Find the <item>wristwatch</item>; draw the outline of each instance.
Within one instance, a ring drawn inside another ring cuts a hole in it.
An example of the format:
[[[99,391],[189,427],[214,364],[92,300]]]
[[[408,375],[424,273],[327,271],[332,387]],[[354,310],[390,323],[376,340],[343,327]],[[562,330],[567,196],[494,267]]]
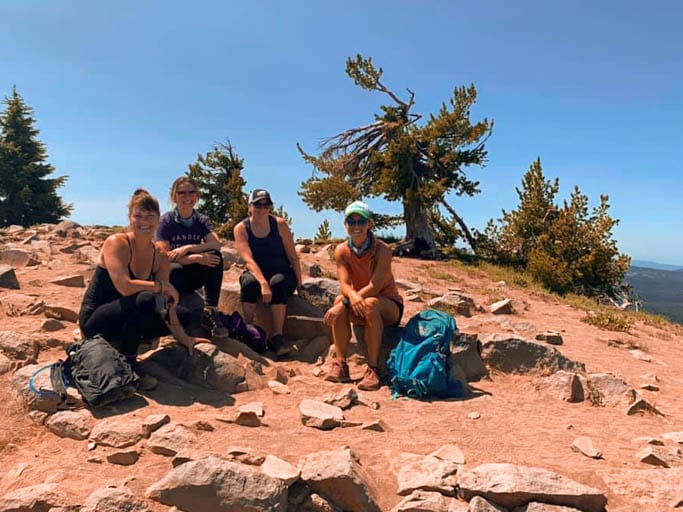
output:
[[[342,301],[341,301],[345,308],[349,308],[350,304],[350,301],[348,297],[343,297]]]

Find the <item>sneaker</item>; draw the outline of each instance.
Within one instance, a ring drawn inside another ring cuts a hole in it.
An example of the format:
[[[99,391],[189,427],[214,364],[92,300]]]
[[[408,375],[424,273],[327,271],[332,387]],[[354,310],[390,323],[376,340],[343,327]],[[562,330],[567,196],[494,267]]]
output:
[[[142,376],[139,375],[138,386],[137,384],[137,389],[144,391],[148,391],[152,390],[156,388],[158,384],[158,379],[152,375],[146,374]]]
[[[350,374],[348,365],[345,361],[341,361],[334,359],[330,368],[327,375],[324,380],[331,382],[344,383],[350,381]]]
[[[375,367],[368,365],[367,369],[363,378],[358,384],[358,388],[362,390],[368,391],[372,391],[377,390],[381,387],[381,381],[379,373],[379,370]]]
[[[219,337],[221,338],[229,336],[229,330],[224,325],[220,317],[219,311],[214,307],[207,307],[203,310],[201,327],[209,331],[211,338],[215,337]]]
[[[276,334],[269,340],[268,344],[268,348],[278,357],[283,356],[289,353],[290,349],[285,346],[284,340],[284,336],[281,334]]]

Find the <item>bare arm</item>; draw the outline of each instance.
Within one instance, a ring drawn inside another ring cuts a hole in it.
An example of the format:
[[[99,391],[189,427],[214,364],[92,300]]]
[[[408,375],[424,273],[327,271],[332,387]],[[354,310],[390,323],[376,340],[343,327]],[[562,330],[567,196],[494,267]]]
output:
[[[268,283],[260,268],[253,258],[253,255],[248,242],[248,235],[243,222],[239,222],[234,228],[235,248],[238,252],[240,256],[244,261],[247,268],[262,286],[268,286]]]
[[[200,244],[189,244],[181,246],[171,250],[168,242],[164,241],[169,257],[172,262],[177,262],[183,265],[187,265],[197,263],[207,264],[204,253],[212,251],[219,251],[222,245],[215,232],[210,232],[205,236],[204,241]]]
[[[129,296],[139,292],[148,291],[156,294],[162,290],[159,282],[151,281],[130,278],[128,267],[130,261],[130,248],[122,235],[117,234],[108,237],[103,245],[101,255],[101,260],[109,275],[117,291],[124,296]],[[168,274],[164,280],[168,281]]]
[[[292,233],[286,221],[281,218],[277,218],[278,231],[283,242],[284,249],[296,278],[297,283],[297,287],[300,287],[302,283],[300,262],[295,247]]]

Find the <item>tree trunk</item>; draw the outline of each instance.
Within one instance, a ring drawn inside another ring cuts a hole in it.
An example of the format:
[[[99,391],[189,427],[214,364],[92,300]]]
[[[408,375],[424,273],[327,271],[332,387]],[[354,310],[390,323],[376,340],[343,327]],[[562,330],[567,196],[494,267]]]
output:
[[[412,243],[417,251],[424,253],[426,252],[428,256],[435,257],[438,253],[433,235],[427,217],[424,207],[415,194],[409,191],[403,200],[404,216],[406,227],[406,241]]]

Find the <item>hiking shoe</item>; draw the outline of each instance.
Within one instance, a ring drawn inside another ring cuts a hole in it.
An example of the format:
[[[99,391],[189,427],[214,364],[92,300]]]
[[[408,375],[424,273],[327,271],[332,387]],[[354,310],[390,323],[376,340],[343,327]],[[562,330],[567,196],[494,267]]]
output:
[[[358,384],[358,388],[362,390],[368,391],[372,391],[377,390],[381,387],[381,381],[379,371],[376,367],[370,366],[368,365],[367,369],[363,378]]]
[[[156,388],[158,384],[158,379],[152,375],[146,374],[139,377],[137,389],[143,391],[148,391],[152,390]]]
[[[219,311],[214,307],[206,307],[203,311],[201,325],[201,327],[209,331],[211,338],[215,337],[219,337],[221,338],[229,336],[229,330],[224,325],[220,317]]]
[[[268,343],[268,347],[276,356],[280,357],[286,355],[290,352],[289,348],[285,346],[284,340],[284,336],[281,334],[277,334],[272,336]]]
[[[344,383],[350,381],[350,374],[348,365],[345,361],[341,361],[334,359],[330,368],[327,375],[324,380],[331,382]]]

